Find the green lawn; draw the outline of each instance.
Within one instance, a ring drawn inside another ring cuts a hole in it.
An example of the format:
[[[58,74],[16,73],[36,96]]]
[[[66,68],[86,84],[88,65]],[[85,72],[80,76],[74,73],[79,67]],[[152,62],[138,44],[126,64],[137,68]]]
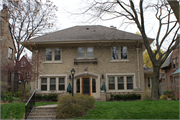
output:
[[[25,113],[25,104],[27,103],[8,103],[6,104],[2,104],[1,107],[1,119],[12,119],[16,118],[14,119],[19,119],[23,118],[23,114]],[[57,102],[36,102],[35,106],[47,105],[52,104],[57,104]]]
[[[145,101],[129,101],[109,102],[96,102],[95,104],[96,106],[93,110],[89,110],[87,115],[77,119],[179,119],[179,101],[168,101],[164,100],[154,101],[149,101],[143,100]],[[25,109],[25,103],[9,103],[7,104],[2,104],[1,107],[1,119],[12,119],[14,118],[19,119],[23,118],[23,116]],[[36,106],[51,104],[56,104],[56,102],[36,102]]]
[[[149,101],[145,100],[143,101],[132,101],[106,102],[97,102],[95,103],[96,107],[92,110],[88,111],[88,113],[87,115],[77,119],[179,119],[179,101],[169,101],[165,100],[153,101]]]

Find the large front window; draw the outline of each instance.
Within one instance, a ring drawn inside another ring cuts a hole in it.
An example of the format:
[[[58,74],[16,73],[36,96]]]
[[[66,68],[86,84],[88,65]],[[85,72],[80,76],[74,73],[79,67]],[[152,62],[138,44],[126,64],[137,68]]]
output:
[[[59,90],[65,90],[65,82],[64,78],[59,78]]]
[[[109,90],[114,90],[115,88],[115,77],[109,77]]]
[[[47,78],[41,78],[41,91],[47,91]]]
[[[50,90],[56,90],[56,78],[50,78]]]
[[[118,90],[124,90],[124,77],[118,77]]]

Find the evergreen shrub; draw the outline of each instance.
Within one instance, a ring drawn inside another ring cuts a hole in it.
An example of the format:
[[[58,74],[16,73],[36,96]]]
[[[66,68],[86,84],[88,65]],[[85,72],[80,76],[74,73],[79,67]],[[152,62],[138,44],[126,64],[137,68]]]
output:
[[[95,101],[94,97],[81,94],[76,93],[76,94],[73,95],[75,96],[67,95],[63,96],[59,98],[58,99],[57,105],[58,103],[57,109],[57,113],[56,118],[59,119],[64,119],[69,118],[78,117],[84,114],[86,110],[87,110],[92,107],[95,103]]]

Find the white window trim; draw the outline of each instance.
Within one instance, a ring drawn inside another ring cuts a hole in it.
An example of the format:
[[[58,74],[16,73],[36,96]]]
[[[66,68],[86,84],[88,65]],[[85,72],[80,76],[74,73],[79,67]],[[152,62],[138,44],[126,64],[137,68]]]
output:
[[[43,62],[44,64],[54,63],[54,64],[62,64],[64,62],[62,61],[62,48],[59,47],[53,47],[51,48],[52,49],[52,60],[46,60],[46,57],[45,57],[45,62]],[[55,48],[60,48],[60,60],[55,60]],[[45,48],[45,56],[46,56],[46,48]],[[50,47],[49,47],[50,48]]]
[[[38,84],[38,88],[40,91],[38,92],[43,93],[64,93],[64,91],[66,91],[68,83],[67,84],[68,80],[67,82],[68,77],[67,74],[42,74],[44,75],[39,75]],[[63,91],[58,89],[58,85],[59,85],[58,81],[59,77],[64,77],[65,79],[64,78],[65,82],[65,90]],[[41,78],[47,78],[47,91],[41,91]],[[50,90],[50,78],[54,78],[52,77],[56,78],[56,88],[55,92],[54,90]]]
[[[13,50],[10,46],[8,49],[8,57],[9,59],[13,59]],[[12,53],[10,55],[10,51],[11,49]]]
[[[111,58],[110,62],[112,63],[121,62],[129,62],[130,60],[128,58],[128,47],[126,46],[111,46],[110,50],[111,48]],[[118,47],[118,58],[120,59],[112,59],[112,47]],[[127,59],[121,59],[121,47],[127,47]]]
[[[87,49],[88,47],[81,47],[84,48],[84,57],[78,57],[78,50],[79,46],[77,49],[77,58],[75,59],[94,59],[94,47],[92,47],[93,49],[93,57],[87,57]],[[90,47],[92,46],[88,46]]]
[[[136,78],[135,73],[106,73],[105,77],[106,75],[106,88],[107,92],[133,92],[134,90],[133,89],[136,88]],[[122,77],[126,76],[124,80],[124,85],[125,83],[124,90],[118,90],[118,81],[116,80],[117,78],[117,76],[124,76]],[[108,78],[110,76],[115,76],[115,90],[109,90],[109,86],[107,85],[109,85]],[[128,90],[127,87],[127,81],[126,83],[127,79],[126,81],[127,77],[128,76],[133,76],[133,88],[132,90]]]

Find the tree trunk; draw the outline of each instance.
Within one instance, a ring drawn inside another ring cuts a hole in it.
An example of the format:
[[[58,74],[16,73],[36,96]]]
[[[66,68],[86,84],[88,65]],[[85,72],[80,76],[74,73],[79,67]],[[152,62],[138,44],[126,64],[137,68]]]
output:
[[[159,84],[159,66],[157,66],[153,65],[153,74],[152,87],[151,99],[156,100],[160,99],[159,98],[158,94]]]
[[[26,100],[25,99],[26,87],[26,82],[24,80],[24,98],[22,99]]]

